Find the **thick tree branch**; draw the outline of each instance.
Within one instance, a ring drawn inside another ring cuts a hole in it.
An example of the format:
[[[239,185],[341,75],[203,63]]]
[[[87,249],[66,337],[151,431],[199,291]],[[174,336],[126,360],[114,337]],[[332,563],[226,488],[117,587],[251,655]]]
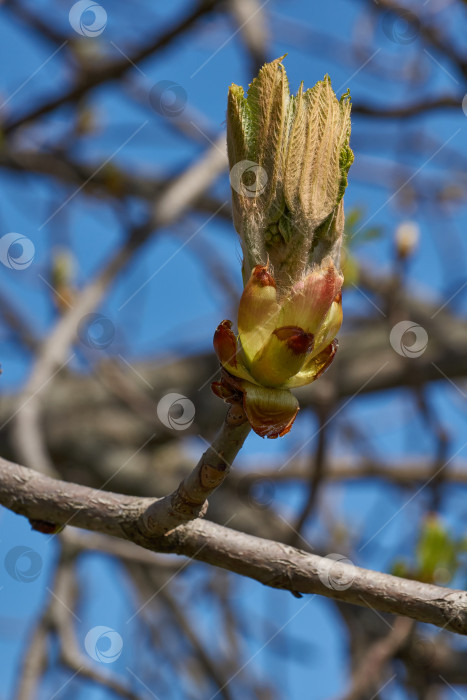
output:
[[[105,492],[74,484],[56,480],[0,458],[0,503],[15,512],[31,518],[62,524],[69,524],[126,539],[150,550],[184,555],[259,581],[265,585],[294,592],[319,594],[338,600],[382,611],[405,616],[462,634],[467,634],[467,592],[448,589],[340,563],[336,566],[335,560],[307,553],[282,544],[237,532],[210,522],[197,519],[162,536],[153,534],[147,527],[145,515],[149,507],[153,507],[154,499],[133,497]],[[160,531],[161,522],[156,527]]]

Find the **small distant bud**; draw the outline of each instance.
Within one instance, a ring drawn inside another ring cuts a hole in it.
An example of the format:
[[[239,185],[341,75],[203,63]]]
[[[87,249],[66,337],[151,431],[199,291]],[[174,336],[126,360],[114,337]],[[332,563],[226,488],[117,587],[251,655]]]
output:
[[[420,236],[420,230],[417,223],[411,221],[407,221],[402,223],[397,227],[395,235],[396,250],[399,259],[404,260],[413,254],[418,244]]]
[[[72,305],[74,299],[75,291],[74,278],[75,280],[75,261],[71,253],[65,249],[55,249],[52,254],[51,279],[51,285],[54,291],[53,299],[55,304],[60,312],[66,312]]]
[[[98,121],[97,116],[93,110],[86,106],[82,106],[79,110],[77,114],[76,128],[77,134],[81,136],[90,134],[95,133],[98,127]]]

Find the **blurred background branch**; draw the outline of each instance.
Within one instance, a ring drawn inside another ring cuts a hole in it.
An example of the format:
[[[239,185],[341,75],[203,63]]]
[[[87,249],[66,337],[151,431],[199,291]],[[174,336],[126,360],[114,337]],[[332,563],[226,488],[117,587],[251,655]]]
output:
[[[431,0],[425,3],[359,0],[320,3],[249,0],[178,0],[173,3],[72,3],[7,0],[0,6],[4,66],[0,97],[1,138],[0,147],[0,329],[2,340],[1,455],[63,480],[144,500],[175,494],[219,431],[226,409],[209,389],[219,370],[211,346],[214,329],[222,318],[233,318],[241,290],[240,249],[231,221],[230,192],[223,132],[228,84],[248,84],[263,63],[288,52],[286,63],[294,92],[303,78],[306,88],[328,72],[338,95],[350,87],[353,103],[352,145],[356,156],[346,197],[344,320],[336,362],[321,380],[296,392],[302,408],[293,431],[285,440],[266,443],[250,434],[226,480],[210,496],[205,525],[258,537],[279,548],[291,543],[301,551],[404,577],[409,583],[466,588],[465,532],[467,352],[466,140],[467,98],[466,8],[464,0]],[[331,599],[311,595],[301,600],[195,560],[152,553],[126,541],[67,527],[59,538],[26,528],[27,521],[2,509],[1,634],[4,670],[0,676],[0,696],[19,698],[97,697],[290,699],[312,697],[452,699],[465,695],[467,646],[451,632],[389,616],[367,603],[348,605],[352,594],[334,589],[341,579],[326,579]]]

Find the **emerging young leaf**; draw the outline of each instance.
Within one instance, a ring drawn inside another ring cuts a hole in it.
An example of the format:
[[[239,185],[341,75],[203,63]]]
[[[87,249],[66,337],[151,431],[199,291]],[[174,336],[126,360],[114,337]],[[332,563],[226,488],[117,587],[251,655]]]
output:
[[[251,84],[246,97],[241,87],[233,85],[228,89],[227,136],[234,224],[242,242],[244,290],[238,312],[238,339],[232,330],[230,321],[223,321],[215,332],[214,345],[223,368],[222,379],[212,387],[216,394],[228,402],[241,402],[253,428],[260,436],[277,437],[289,431],[298,410],[298,403],[288,389],[312,382],[325,371],[332,361],[337,349],[336,335],[342,322],[340,255],[344,226],[343,196],[353,155],[349,145],[350,131],[350,98],[347,92],[339,101],[332,89],[329,75],[304,93],[302,85],[295,97],[290,95],[282,57],[264,66]]]

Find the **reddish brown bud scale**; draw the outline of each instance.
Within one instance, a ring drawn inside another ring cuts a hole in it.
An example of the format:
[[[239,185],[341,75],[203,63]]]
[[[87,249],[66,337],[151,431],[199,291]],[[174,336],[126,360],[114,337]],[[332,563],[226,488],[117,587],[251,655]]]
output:
[[[271,286],[276,288],[276,283],[274,278],[269,271],[268,266],[257,265],[253,270],[252,275],[252,281],[259,283],[263,287]]]
[[[340,301],[342,297],[341,291],[342,279],[335,267],[333,263],[327,268],[325,272],[325,276],[324,287],[326,291],[326,294],[330,296],[334,301]]]
[[[297,355],[303,355],[310,352],[312,350],[314,342],[314,334],[305,332],[302,328],[293,326],[285,326],[274,330],[274,335],[280,340],[285,342],[290,351]]]
[[[338,348],[338,342],[336,338],[331,344],[320,353],[319,357],[327,356],[325,363],[316,373],[315,379],[317,379],[324,374],[332,363],[337,352]]]
[[[232,391],[225,387],[221,381],[216,381],[211,383],[211,389],[214,394],[219,398],[227,402],[233,396]]]
[[[271,393],[263,387],[255,386],[244,380],[236,377],[223,369],[221,373],[221,381],[211,384],[213,392],[227,403],[234,405],[239,404],[255,432],[261,437],[274,438],[281,437],[289,432],[299,409],[298,403],[289,391],[275,391]]]
[[[214,335],[213,343],[215,351],[222,364],[229,364],[236,368],[237,362],[236,356],[237,352],[237,341],[235,335],[231,329],[233,323],[229,320],[224,320],[218,326]]]

